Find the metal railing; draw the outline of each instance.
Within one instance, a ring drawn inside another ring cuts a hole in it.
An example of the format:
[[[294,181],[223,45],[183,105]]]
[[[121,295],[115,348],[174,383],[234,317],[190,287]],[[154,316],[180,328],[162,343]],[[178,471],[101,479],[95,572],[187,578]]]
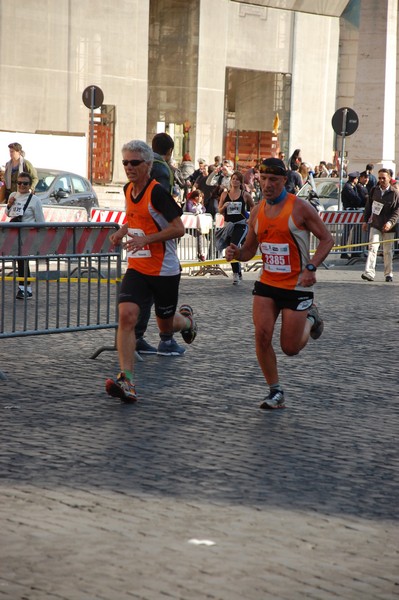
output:
[[[120,248],[111,247],[109,236],[120,227],[115,224],[87,223],[39,224],[9,223],[0,225],[0,338],[20,337],[90,330],[117,328],[117,302],[121,277],[121,259]],[[21,299],[17,298],[20,287],[26,295]]]

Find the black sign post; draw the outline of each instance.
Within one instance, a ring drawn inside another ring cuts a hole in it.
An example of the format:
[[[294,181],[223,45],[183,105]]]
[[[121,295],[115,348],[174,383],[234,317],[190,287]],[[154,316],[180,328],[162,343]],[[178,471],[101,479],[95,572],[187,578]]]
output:
[[[94,134],[94,109],[99,108],[103,103],[104,99],[104,95],[102,90],[98,86],[93,85],[89,86],[83,91],[82,98],[84,105],[91,110],[90,127],[90,140],[89,144],[90,162],[90,170],[89,177],[91,184],[93,181],[93,168]]]
[[[359,120],[356,113],[352,108],[344,107],[337,110],[332,117],[332,126],[336,134],[341,136],[341,157],[340,164],[339,187],[338,210],[341,210],[341,197],[343,178],[343,161],[345,154],[345,137],[351,135],[357,130],[359,124]]]

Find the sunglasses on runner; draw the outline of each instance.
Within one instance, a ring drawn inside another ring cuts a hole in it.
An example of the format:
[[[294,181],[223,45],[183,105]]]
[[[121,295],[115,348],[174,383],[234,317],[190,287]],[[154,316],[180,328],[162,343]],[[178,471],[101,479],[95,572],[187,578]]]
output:
[[[136,167],[146,161],[143,160],[134,159],[132,160],[122,160],[122,164],[126,167],[126,166],[131,165],[132,167]]]
[[[29,181],[17,181],[17,185],[27,186],[31,184],[30,183]]]

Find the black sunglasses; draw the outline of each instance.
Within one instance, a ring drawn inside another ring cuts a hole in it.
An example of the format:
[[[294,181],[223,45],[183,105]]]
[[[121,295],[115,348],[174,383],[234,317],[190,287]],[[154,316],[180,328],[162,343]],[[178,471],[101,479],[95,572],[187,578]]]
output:
[[[30,182],[28,181],[17,181],[17,185],[30,185]]]
[[[143,162],[147,162],[144,160],[132,159],[134,160],[122,160],[122,163],[125,167],[129,165],[136,167],[143,163]]]

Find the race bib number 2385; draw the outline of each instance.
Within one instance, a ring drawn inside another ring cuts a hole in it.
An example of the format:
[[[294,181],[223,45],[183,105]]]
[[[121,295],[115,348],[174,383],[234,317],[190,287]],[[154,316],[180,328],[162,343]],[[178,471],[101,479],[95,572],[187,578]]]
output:
[[[290,255],[290,249],[288,244],[281,244],[269,243],[263,242],[260,246],[263,258],[264,271],[286,273],[291,272]]]

